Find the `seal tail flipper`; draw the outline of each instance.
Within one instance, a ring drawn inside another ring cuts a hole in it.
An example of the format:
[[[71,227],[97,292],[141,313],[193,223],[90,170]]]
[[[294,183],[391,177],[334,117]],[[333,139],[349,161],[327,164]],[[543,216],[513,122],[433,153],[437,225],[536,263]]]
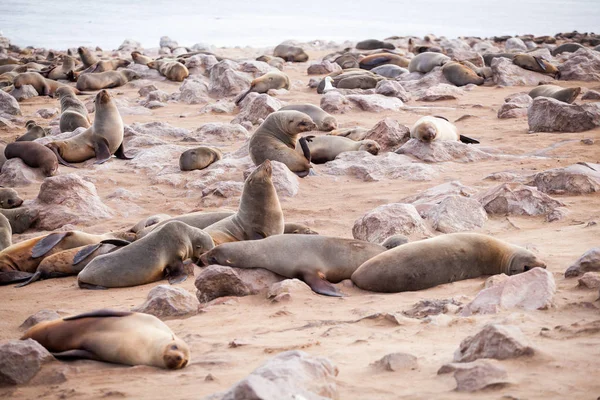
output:
[[[459,135],[460,141],[464,143],[471,144],[479,144],[480,142],[478,140],[474,139],[471,138],[463,135]]]
[[[110,159],[112,155],[111,155],[108,142],[106,138],[102,137],[96,137],[96,139],[94,142],[94,150],[97,161],[93,164],[101,164],[105,162]]]
[[[183,282],[187,279],[188,275],[186,271],[186,264],[182,260],[178,260],[172,265],[168,265],[165,271],[168,280],[171,285]],[[193,274],[193,268],[192,271]]]
[[[59,163],[65,166],[73,168],[77,168],[77,167],[65,161],[59,153],[55,146],[51,145],[53,144],[51,143],[46,146],[47,147],[53,151],[56,156]]]
[[[6,285],[20,282],[28,280],[33,274],[28,272],[18,271],[2,271],[0,274],[0,285]]]
[[[323,277],[321,273],[303,273],[302,280],[309,285],[314,292],[319,294],[336,297],[343,297],[342,293]]]
[[[235,101],[235,105],[238,106],[247,95],[252,91],[253,87],[251,85],[250,88],[237,99]]]
[[[66,236],[71,234],[71,232],[56,232],[48,235],[36,243],[33,247],[31,253],[31,258],[38,258],[44,256],[66,237]]]
[[[17,285],[14,287],[18,288],[22,287],[39,280],[42,276],[42,272],[40,271],[36,271],[28,280]]]
[[[115,155],[117,158],[125,160],[131,160],[132,158],[125,155],[124,150],[123,141],[117,150],[116,149]]]
[[[73,259],[73,265],[77,265],[84,260],[103,245],[106,244],[110,244],[121,247],[130,244],[131,242],[121,239],[107,239],[95,244],[89,245],[85,247],[78,252],[76,254]]]
[[[99,361],[103,361],[93,353],[83,349],[75,349],[73,350],[68,350],[63,352],[55,353],[51,353],[55,358],[63,360],[84,359],[89,359]]]

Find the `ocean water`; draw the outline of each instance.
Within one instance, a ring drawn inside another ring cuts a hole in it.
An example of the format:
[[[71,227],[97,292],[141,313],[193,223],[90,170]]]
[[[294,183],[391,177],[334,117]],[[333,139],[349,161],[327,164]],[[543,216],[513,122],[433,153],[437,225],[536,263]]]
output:
[[[338,41],[409,35],[423,36],[430,33],[452,37],[467,35],[479,36],[512,35],[529,33],[539,35],[576,30],[580,32],[600,32],[600,0],[505,0],[501,1],[479,0],[410,0],[312,0],[294,1],[272,0],[128,0],[61,0],[55,1],[33,0],[0,0],[0,31],[18,45],[63,49],[83,45],[115,50],[127,37],[139,41],[146,48],[157,47],[161,36],[166,35],[186,46],[201,42],[218,46],[273,46],[287,39],[306,41],[320,39]]]

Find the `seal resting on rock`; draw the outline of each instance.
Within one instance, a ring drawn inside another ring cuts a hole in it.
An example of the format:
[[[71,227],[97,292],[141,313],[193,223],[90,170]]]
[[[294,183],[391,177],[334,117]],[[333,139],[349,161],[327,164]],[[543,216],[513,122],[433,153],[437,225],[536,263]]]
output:
[[[459,135],[456,126],[449,122],[446,118],[437,116],[426,116],[420,118],[413,126],[410,131],[410,137],[426,142],[439,141],[459,141],[466,143],[478,143],[480,142],[463,135]]]
[[[366,151],[373,155],[377,155],[380,149],[380,145],[376,141],[368,139],[357,141],[341,136],[325,135],[327,136],[308,136],[307,139],[311,157],[311,161],[316,164],[322,164],[335,159],[341,153],[349,151]],[[301,148],[297,143],[296,148],[299,153],[303,153]]]

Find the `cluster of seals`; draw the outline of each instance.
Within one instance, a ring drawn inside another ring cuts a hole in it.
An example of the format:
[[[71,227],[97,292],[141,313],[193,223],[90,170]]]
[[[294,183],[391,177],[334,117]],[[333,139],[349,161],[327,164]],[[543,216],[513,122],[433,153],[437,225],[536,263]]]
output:
[[[28,120],[26,123],[26,133],[22,135],[15,140],[16,142],[25,141],[33,141],[40,138],[44,137],[48,134],[47,130],[40,126],[33,120]]]
[[[321,94],[327,92],[326,84],[329,83],[333,86],[330,88],[347,89],[371,89],[376,87],[379,81],[385,80],[385,78],[369,71],[362,69],[347,69],[345,70],[332,73],[323,79],[319,84],[317,88],[317,93]]]
[[[87,109],[81,100],[78,99],[73,91],[70,87],[65,86],[57,89],[56,94],[60,101],[61,108],[61,112],[59,125],[61,133],[66,132],[71,132],[80,127],[87,128],[91,127],[91,123]]]
[[[44,78],[42,75],[37,72],[25,72],[27,73],[22,73],[15,77],[13,83],[15,89],[19,89],[25,85],[30,85],[34,87],[34,88],[40,96],[45,96],[54,97],[56,90],[61,87],[68,86],[59,82],[49,79]],[[81,94],[77,88],[72,90],[77,94]]]
[[[565,88],[555,85],[548,84],[546,85],[541,85],[533,89],[529,93],[530,98],[543,97],[549,97],[570,104],[574,102],[581,92],[581,87]]]
[[[109,71],[98,73],[89,73],[83,74],[77,79],[77,83],[76,85],[77,89],[81,91],[100,90],[108,88],[113,88],[122,86],[134,79],[139,79],[139,75],[133,70],[124,69],[120,71]]]
[[[157,70],[161,75],[172,81],[181,82],[189,76],[189,71],[185,65],[177,61],[167,60],[157,60],[155,61],[150,61],[145,64],[150,68]]]
[[[217,161],[221,160],[223,156],[222,152],[215,148],[201,146],[199,147],[187,150],[182,153],[179,159],[180,170],[185,171],[200,170],[205,168]]]
[[[456,126],[449,122],[446,118],[437,116],[424,116],[415,122],[415,123],[410,130],[410,137],[428,143],[434,141],[460,141],[464,143],[479,143],[478,141],[463,135],[459,135]]]
[[[293,104],[295,105],[284,106],[277,111],[288,111],[290,110],[299,111],[309,116],[317,126],[317,130],[322,131],[328,132],[337,129],[338,124],[336,118],[330,114],[321,109],[321,108],[311,104]]]
[[[46,177],[54,176],[58,169],[58,161],[56,155],[49,149],[45,146],[39,143],[31,141],[21,141],[17,142],[9,143],[4,150],[4,154],[7,159],[15,158],[19,158],[27,165],[32,168],[39,168]]]
[[[289,78],[285,73],[278,71],[272,71],[265,74],[258,78],[254,79],[251,83],[250,88],[235,100],[236,105],[240,104],[247,95],[252,92],[259,93],[266,93],[272,89],[290,89],[290,82]]]
[[[62,57],[62,64],[60,65],[50,67],[39,72],[45,77],[53,80],[64,79],[68,79],[69,72],[73,71],[76,64],[76,60],[72,57],[66,55]]]
[[[296,46],[284,44],[279,44],[281,45],[276,46],[274,50],[273,55],[282,59],[289,62],[304,62],[308,61],[308,56],[305,51],[301,48]]]
[[[377,155],[380,150],[380,146],[376,141],[368,139],[364,140],[356,141],[345,137],[332,135],[324,136],[308,136],[307,139],[311,157],[311,162],[318,164],[322,164],[335,159],[340,153],[351,151],[366,151],[373,155]],[[297,144],[296,149],[299,153],[303,153],[301,147]]]
[[[186,343],[175,335],[165,323],[150,314],[107,310],[99,310],[51,321],[40,322],[25,332],[20,340],[33,339],[39,343],[58,359],[87,359],[129,365],[145,365],[172,370],[184,368],[190,361],[190,350]]]

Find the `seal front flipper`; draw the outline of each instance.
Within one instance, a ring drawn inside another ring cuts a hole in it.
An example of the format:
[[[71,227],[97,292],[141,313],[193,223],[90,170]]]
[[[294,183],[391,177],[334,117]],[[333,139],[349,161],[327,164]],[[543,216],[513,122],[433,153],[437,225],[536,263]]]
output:
[[[171,285],[183,282],[187,279],[187,275],[185,266],[183,260],[178,260],[174,262],[174,265],[168,265],[165,270],[166,277],[168,277],[168,281]]]
[[[0,285],[6,285],[20,282],[28,280],[33,274],[28,272],[18,271],[0,271]]]
[[[547,68],[543,61],[540,57],[536,56],[533,57],[537,63],[543,71],[547,71]]]
[[[310,150],[308,146],[308,141],[306,137],[301,137],[299,140],[304,156],[308,161],[310,164],[311,160],[311,155]],[[313,139],[309,137],[311,141]]]
[[[123,317],[128,316],[134,313],[130,311],[120,311],[108,309],[99,309],[101,310],[96,310],[89,312],[67,317],[63,318],[64,321],[68,321],[73,320],[85,318],[93,318],[116,317]]]
[[[478,140],[474,139],[471,138],[463,135],[459,135],[460,141],[464,143],[471,144],[479,144],[480,142]]]
[[[123,141],[117,150],[116,149],[115,155],[118,159],[129,160],[134,159],[131,157],[127,157],[124,152]]]
[[[38,258],[43,256],[51,250],[67,236],[71,234],[71,232],[61,232],[59,233],[52,233],[48,235],[36,243],[32,249],[31,254],[31,258]]]
[[[65,161],[60,154],[57,149],[54,143],[50,143],[45,146],[47,147],[53,151],[56,156],[59,163],[65,166],[73,168],[77,168],[77,167]]]
[[[319,272],[307,272],[302,275],[302,280],[309,285],[314,292],[319,294],[336,297],[343,297],[343,294],[338,291],[331,283],[324,279],[324,276]]]
[[[105,290],[108,288],[103,286],[85,283],[78,280],[78,285],[81,289],[96,290]]]
[[[53,356],[58,359],[64,360],[87,359],[99,361],[104,361],[93,353],[83,349],[77,349],[75,350],[69,350],[62,352],[56,353],[52,353]]]
[[[94,139],[94,150],[97,161],[93,164],[101,164],[105,162],[110,159],[112,155],[111,155],[109,147],[109,143],[107,139],[103,137],[97,136]]]

